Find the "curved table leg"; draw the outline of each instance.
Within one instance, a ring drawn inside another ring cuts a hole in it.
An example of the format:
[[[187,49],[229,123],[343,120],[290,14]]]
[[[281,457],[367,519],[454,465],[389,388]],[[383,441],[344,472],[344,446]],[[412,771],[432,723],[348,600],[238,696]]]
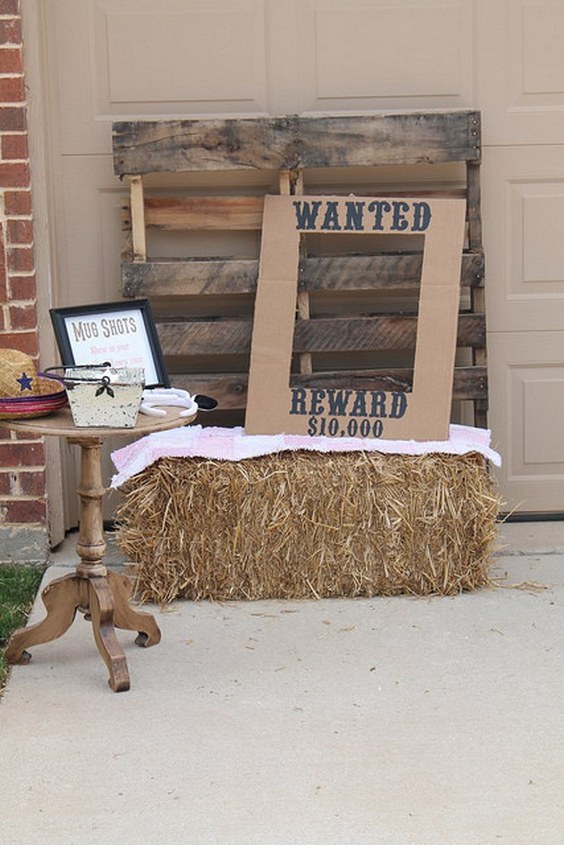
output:
[[[27,664],[32,657],[25,649],[34,645],[43,644],[57,639],[66,632],[74,620],[77,610],[80,605],[80,583],[76,575],[70,574],[51,582],[42,592],[42,599],[48,614],[42,621],[33,625],[15,630],[10,639],[5,654],[7,662],[13,664]]]
[[[105,577],[91,577],[89,581],[89,607],[92,620],[92,625],[95,641],[99,651],[109,671],[109,685],[115,692],[126,691],[130,688],[130,682],[126,659],[116,636],[114,625],[114,603],[111,590]]]
[[[128,630],[134,630],[138,632],[138,636],[135,641],[140,647],[148,647],[158,644],[161,638],[161,632],[153,616],[149,613],[138,611],[130,605],[132,590],[131,579],[126,575],[114,572],[108,572],[107,578],[114,598],[114,623],[116,627]]]
[[[145,647],[157,644],[162,636],[153,615],[136,610],[130,606],[131,585],[127,576],[109,573],[103,561],[106,550],[103,528],[103,497],[106,492],[102,482],[101,461],[101,449],[105,437],[115,432],[111,429],[81,430],[66,422],[30,432],[44,434],[58,434],[67,437],[69,443],[80,446],[81,452],[80,481],[76,491],[80,499],[79,537],[77,550],[80,560],[74,573],[55,580],[43,590],[42,596],[47,612],[46,618],[34,625],[13,632],[5,652],[8,663],[27,663],[31,658],[25,647],[52,641],[65,633],[72,623],[78,610],[84,613],[87,620],[91,621],[96,645],[109,671],[109,684],[115,692],[129,690],[130,682],[126,659],[116,635],[115,627],[138,631],[136,643]]]

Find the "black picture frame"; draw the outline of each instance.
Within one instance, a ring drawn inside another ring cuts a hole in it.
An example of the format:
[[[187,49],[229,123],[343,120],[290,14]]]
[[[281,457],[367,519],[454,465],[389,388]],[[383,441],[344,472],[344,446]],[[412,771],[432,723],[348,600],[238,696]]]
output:
[[[115,367],[143,367],[145,371],[145,384],[146,388],[161,387],[170,387],[170,380],[166,368],[149,300],[133,300],[57,308],[53,308],[49,311],[62,364],[68,366],[87,364],[97,364],[108,361]]]

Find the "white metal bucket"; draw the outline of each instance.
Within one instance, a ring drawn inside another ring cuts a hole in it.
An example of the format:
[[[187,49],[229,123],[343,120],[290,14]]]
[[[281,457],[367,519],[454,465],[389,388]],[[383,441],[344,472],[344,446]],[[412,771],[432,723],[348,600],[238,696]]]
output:
[[[140,368],[116,368],[96,366],[90,367],[65,367],[64,381],[74,422],[77,427],[134,428],[141,402],[144,385],[144,370]]]

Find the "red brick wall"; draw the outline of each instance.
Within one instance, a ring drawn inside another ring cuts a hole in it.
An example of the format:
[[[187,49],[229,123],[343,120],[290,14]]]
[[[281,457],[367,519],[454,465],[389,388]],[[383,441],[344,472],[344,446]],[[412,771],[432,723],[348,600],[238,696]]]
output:
[[[0,347],[20,349],[38,358],[38,339],[36,305],[36,283],[33,247],[33,227],[29,155],[28,149],[26,95],[23,65],[20,0],[0,0]],[[43,445],[40,440],[22,437],[10,432],[0,423],[0,528],[33,527],[46,526],[45,463]]]

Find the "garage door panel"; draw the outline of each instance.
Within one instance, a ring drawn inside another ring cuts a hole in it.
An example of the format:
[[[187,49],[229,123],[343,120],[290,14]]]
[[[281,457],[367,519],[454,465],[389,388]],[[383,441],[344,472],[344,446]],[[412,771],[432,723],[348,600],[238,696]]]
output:
[[[519,252],[522,262],[517,268],[524,288],[530,285],[538,287],[538,292],[564,294],[564,239],[562,235],[562,222],[564,218],[564,181],[555,183],[529,183],[521,187],[520,205],[522,213],[523,236],[522,242],[525,248]]]
[[[489,148],[484,151],[483,212],[488,284],[487,288],[488,324],[491,331],[538,330],[560,330],[564,325],[564,239],[562,235],[562,221],[564,217],[564,147],[550,145],[543,148],[527,146],[508,148]]]
[[[481,104],[484,116],[484,144],[497,144],[560,143],[564,133],[564,54],[561,48],[562,34],[564,30],[564,5],[557,0],[478,0],[478,17],[477,63]]]
[[[490,419],[493,441],[502,452],[503,464],[498,477],[509,509],[528,511],[560,511],[564,509],[564,374],[562,351],[564,347],[564,331],[542,333],[520,332],[494,333],[489,336],[490,371],[489,376],[492,407]]]
[[[523,408],[523,420],[536,420],[534,425],[525,425],[523,468],[538,468],[542,465],[552,467],[553,472],[562,476],[562,470],[564,466],[564,440],[563,433],[564,411],[564,366],[553,366],[555,367],[523,368],[522,372]]]
[[[263,0],[210,0],[187,3],[183,0],[87,0],[57,0],[50,7],[46,22],[51,53],[58,56],[56,67],[58,100],[62,105],[58,131],[62,154],[111,153],[111,120],[149,115],[253,114],[267,111],[266,19]]]
[[[101,79],[107,67],[107,84],[100,93],[99,112],[108,114],[125,106],[128,110],[158,103],[158,110],[187,103],[213,105],[238,111],[242,108],[265,109],[265,42],[264,19],[256,4],[233,2],[199,4],[191,8],[169,2],[164,10],[162,2],[135,3],[131,8],[122,2],[117,6],[107,2],[95,5],[95,78]]]
[[[421,0],[407,4],[391,3],[387,0],[361,0],[352,6],[344,0],[307,0],[299,4],[300,60],[302,64],[301,85],[302,109],[311,110],[351,108],[427,108],[467,107],[473,105],[472,37],[473,33],[471,4],[463,0],[440,2],[436,0]]]

